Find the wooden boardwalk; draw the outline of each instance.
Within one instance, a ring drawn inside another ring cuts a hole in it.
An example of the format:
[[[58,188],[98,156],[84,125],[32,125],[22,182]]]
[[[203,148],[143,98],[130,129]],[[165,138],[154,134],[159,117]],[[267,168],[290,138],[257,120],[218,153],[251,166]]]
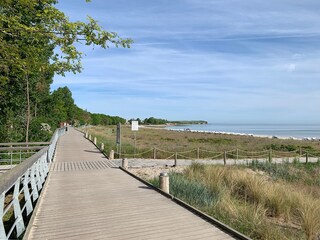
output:
[[[38,208],[33,217],[33,221],[29,225],[25,239],[121,239],[181,239],[185,240],[194,239],[231,239],[233,238],[207,222],[125,173],[104,157],[94,145],[85,139],[80,132],[71,129],[59,140],[54,162],[51,166],[49,175],[41,197],[38,203]]]

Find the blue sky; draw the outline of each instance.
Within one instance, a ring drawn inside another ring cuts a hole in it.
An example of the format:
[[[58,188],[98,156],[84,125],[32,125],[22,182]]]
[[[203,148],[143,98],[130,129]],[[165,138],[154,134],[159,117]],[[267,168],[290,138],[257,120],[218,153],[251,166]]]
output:
[[[117,32],[120,36],[132,38],[135,42],[130,49],[111,48],[107,50],[96,47],[79,46],[85,55],[82,62],[84,69],[82,73],[75,75],[69,74],[65,77],[55,76],[52,90],[65,85],[69,87],[78,106],[92,112],[121,116],[125,118],[143,118],[152,116],[174,120],[204,120],[220,123],[319,123],[320,117],[320,26],[320,0],[271,0],[267,1],[257,0],[159,0],[155,1],[145,0],[94,0],[90,3],[80,0],[60,1],[58,8],[69,16],[71,20],[85,20],[87,15],[93,16],[107,30]]]

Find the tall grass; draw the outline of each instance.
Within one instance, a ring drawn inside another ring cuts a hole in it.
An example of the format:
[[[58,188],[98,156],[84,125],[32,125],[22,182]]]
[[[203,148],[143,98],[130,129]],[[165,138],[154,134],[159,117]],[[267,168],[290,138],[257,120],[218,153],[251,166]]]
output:
[[[275,180],[266,173],[256,172],[240,167],[205,166],[198,164],[194,164],[186,169],[183,174],[170,174],[170,186],[172,194],[191,204],[226,223],[254,239],[317,239],[320,235],[320,199],[310,194],[306,193],[302,187],[298,189],[290,182],[286,182],[282,180]]]

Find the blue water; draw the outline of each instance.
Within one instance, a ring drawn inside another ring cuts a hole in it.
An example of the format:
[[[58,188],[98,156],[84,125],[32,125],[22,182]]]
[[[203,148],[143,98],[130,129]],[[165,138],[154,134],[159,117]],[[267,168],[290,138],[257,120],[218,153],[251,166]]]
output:
[[[320,138],[320,124],[312,124],[308,125],[296,124],[216,124],[208,123],[210,124],[203,125],[199,124],[195,125],[169,126],[168,129],[179,130],[183,130],[188,129],[196,131],[222,132],[232,133],[249,134],[261,136],[272,136],[288,138],[290,137],[302,139],[303,138]]]

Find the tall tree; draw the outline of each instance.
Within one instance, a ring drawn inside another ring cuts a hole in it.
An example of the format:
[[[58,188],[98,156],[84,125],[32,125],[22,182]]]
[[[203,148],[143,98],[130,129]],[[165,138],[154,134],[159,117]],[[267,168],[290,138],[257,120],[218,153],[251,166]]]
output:
[[[108,32],[102,29],[93,18],[88,17],[88,23],[80,22],[71,22],[65,14],[56,8],[57,0],[1,0],[0,5],[0,121],[0,133],[5,135],[9,134],[7,129],[8,125],[13,126],[13,130],[21,129],[21,122],[25,123],[24,129],[27,129],[25,135],[28,142],[28,130],[31,118],[37,116],[41,110],[39,110],[39,103],[47,101],[49,94],[49,87],[52,81],[52,78],[55,73],[64,75],[65,72],[71,72],[76,73],[81,71],[81,62],[82,54],[75,46],[76,43],[83,43],[87,45],[98,45],[104,48],[108,48],[110,44],[117,46],[130,47],[132,39],[123,39],[113,32]]]

